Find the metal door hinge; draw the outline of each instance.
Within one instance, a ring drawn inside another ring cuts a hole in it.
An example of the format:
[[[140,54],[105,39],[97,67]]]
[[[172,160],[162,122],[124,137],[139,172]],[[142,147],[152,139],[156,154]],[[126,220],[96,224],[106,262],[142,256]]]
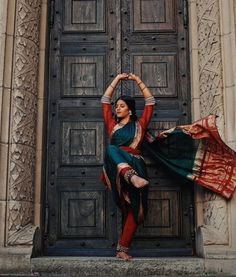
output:
[[[48,203],[45,208],[45,212],[44,223],[44,236],[47,236],[49,231],[48,228],[49,228],[48,224],[49,226],[49,208]]]
[[[183,23],[185,30],[188,26],[188,0],[183,0]]]
[[[55,0],[51,0],[50,3],[50,15],[49,24],[50,28],[53,28],[54,22],[55,7]]]

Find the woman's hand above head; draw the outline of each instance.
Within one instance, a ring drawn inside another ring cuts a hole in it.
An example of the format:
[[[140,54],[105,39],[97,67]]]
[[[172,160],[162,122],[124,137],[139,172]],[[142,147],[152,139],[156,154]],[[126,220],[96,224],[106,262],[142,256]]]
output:
[[[115,79],[120,80],[127,80],[128,78],[128,74],[126,73],[121,73],[117,75]]]
[[[132,80],[137,82],[140,81],[140,77],[136,75],[133,73],[129,73],[128,76],[128,80]]]
[[[140,89],[144,97],[145,98],[152,97],[152,95],[150,91],[143,82],[139,76],[134,74],[135,73],[129,73],[128,76],[128,80],[131,80],[136,81],[136,82]]]
[[[128,74],[126,73],[121,73],[119,74],[115,77],[111,83],[107,88],[104,94],[104,96],[110,97],[111,99],[114,89],[115,91],[116,87],[121,80],[128,80]]]

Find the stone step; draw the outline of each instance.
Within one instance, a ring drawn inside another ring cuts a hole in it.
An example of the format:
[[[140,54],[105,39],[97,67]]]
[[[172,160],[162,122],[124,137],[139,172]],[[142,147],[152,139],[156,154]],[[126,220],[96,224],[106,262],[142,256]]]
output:
[[[41,257],[39,258],[32,258],[31,263],[32,273],[37,276],[46,277],[122,277],[150,277],[173,276],[209,276],[209,275],[222,277],[227,275],[222,272],[221,268],[208,266],[206,269],[206,259],[191,257],[161,258],[134,258],[130,261],[126,262],[113,257]]]
[[[0,277],[37,277],[37,275],[29,274],[0,274]]]

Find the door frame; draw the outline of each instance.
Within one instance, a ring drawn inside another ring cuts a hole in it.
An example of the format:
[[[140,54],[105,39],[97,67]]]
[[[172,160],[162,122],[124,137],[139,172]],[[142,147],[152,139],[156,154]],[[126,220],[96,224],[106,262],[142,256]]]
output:
[[[48,215],[47,214],[47,205],[45,205],[45,201],[43,201],[42,210],[44,211],[44,205],[46,206],[45,208],[46,212],[45,212],[46,213],[42,212],[43,217],[43,221],[42,221],[45,226],[45,222],[45,221]],[[45,123],[44,127],[45,129],[45,133],[47,133],[47,128]],[[48,56],[47,61],[49,61],[49,53],[47,53]],[[49,38],[47,41],[48,46],[50,42],[49,43]],[[45,96],[45,101],[47,104],[47,99]],[[44,229],[47,229],[47,226],[44,227]],[[44,168],[45,171],[46,167],[46,165]],[[47,121],[46,119],[45,122]],[[47,110],[46,108],[45,110]],[[43,199],[45,199],[44,197]],[[48,86],[47,87],[48,89]],[[45,163],[44,164],[45,166]],[[46,189],[46,186],[45,187]]]

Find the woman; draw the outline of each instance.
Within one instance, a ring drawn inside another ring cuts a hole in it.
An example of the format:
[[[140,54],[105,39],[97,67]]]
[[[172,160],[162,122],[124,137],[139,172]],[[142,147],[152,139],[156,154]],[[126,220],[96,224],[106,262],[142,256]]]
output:
[[[151,118],[155,100],[151,93],[139,77],[131,73],[127,74],[123,73],[118,75],[107,89],[102,98],[104,119],[107,130],[110,137],[110,144],[106,152],[104,164],[103,180],[108,187],[112,190],[114,199],[122,211],[125,218],[123,230],[117,248],[117,257],[126,260],[132,259],[128,254],[128,250],[138,225],[144,218],[147,211],[147,203],[148,183],[145,163],[140,153],[140,145],[144,140],[144,147],[153,159],[163,163],[167,167],[181,176],[198,184],[218,194],[227,199],[231,198],[236,188],[236,152],[227,146],[221,139],[217,129],[215,115],[210,115],[191,124],[187,125],[177,126],[171,129],[161,132],[157,137],[153,136],[146,130]],[[132,80],[136,81],[145,99],[145,107],[141,118],[137,119],[135,111],[135,103],[133,98],[126,96],[122,96],[116,101],[115,110],[115,118],[112,117],[112,112],[110,100],[115,89],[120,80]]]
[[[139,77],[131,73],[118,74],[106,90],[101,100],[103,107],[103,113],[105,124],[110,140],[110,144],[107,149],[105,156],[104,163],[103,180],[108,187],[112,190],[114,200],[121,209],[124,219],[125,217],[123,230],[117,246],[117,257],[128,261],[132,258],[127,254],[134,235],[139,223],[143,220],[147,210],[147,202],[148,184],[146,166],[140,151],[140,146],[144,137],[146,129],[151,119],[155,100],[151,93]],[[116,87],[121,80],[132,80],[136,82],[140,89],[145,99],[145,107],[141,118],[137,119],[135,107],[135,102],[133,98],[128,96],[122,96],[117,99],[115,105],[115,119],[112,115],[111,98]]]

